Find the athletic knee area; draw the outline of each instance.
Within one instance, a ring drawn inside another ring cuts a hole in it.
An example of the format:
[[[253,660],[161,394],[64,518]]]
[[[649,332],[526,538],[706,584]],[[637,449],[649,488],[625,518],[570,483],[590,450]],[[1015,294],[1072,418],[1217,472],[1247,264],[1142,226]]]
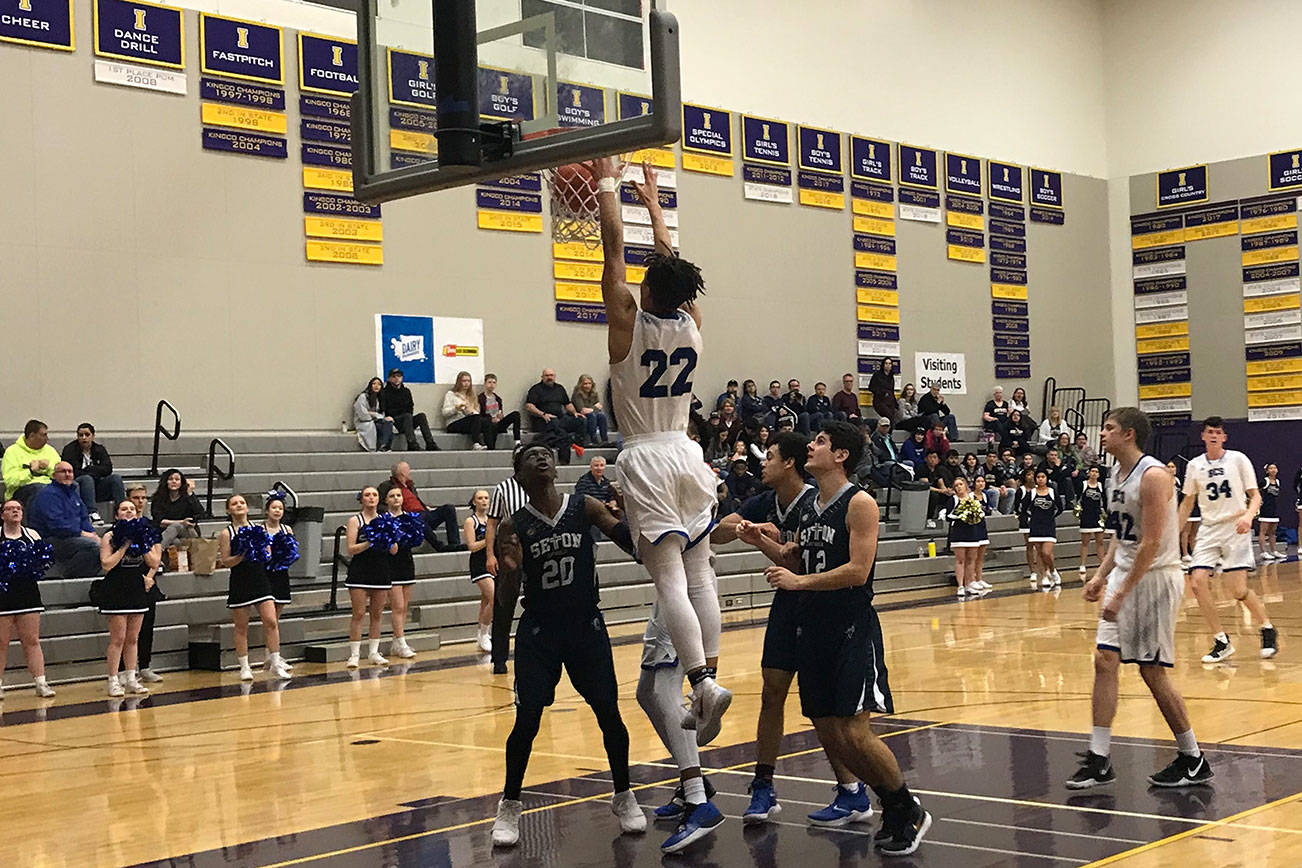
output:
[[[1115,673],[1119,668],[1120,663],[1119,654],[1115,651],[1106,649],[1096,648],[1094,652],[1094,668],[1096,673]]]
[[[1169,681],[1166,668],[1160,665],[1142,665],[1138,667],[1142,679],[1150,688],[1160,686],[1165,684]]]
[[[790,679],[772,679],[765,677],[761,692],[761,707],[766,710],[783,708],[790,691]]]

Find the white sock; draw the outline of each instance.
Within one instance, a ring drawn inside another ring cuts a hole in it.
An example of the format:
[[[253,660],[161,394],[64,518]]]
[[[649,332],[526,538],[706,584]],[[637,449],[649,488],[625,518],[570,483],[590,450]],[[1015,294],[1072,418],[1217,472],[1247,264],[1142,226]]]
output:
[[[838,786],[841,791],[847,794],[852,795],[857,794],[859,789],[859,782],[855,781],[850,783],[838,783]]]
[[[706,800],[703,777],[696,776],[683,781],[684,797],[686,802],[690,804],[703,804]]]
[[[681,722],[683,711],[683,670],[679,666],[657,668],[653,670],[641,670],[636,693],[638,701],[680,771],[700,766],[699,753],[694,732],[682,729]]]
[[[369,654],[374,655],[379,653],[380,640],[376,639],[370,639],[368,642]]]
[[[278,664],[282,662],[281,654],[278,652],[272,652],[269,656],[269,660],[272,665]]]
[[[137,680],[137,673],[135,669],[124,670],[123,676],[126,683],[130,683]]]
[[[1107,757],[1110,755],[1110,748],[1111,728],[1107,727],[1093,726],[1090,738],[1090,751],[1095,754],[1100,756]]]
[[[1268,620],[1262,624],[1262,629],[1273,629],[1272,623]]]
[[[711,555],[708,540],[704,540],[683,553],[683,562],[687,580],[687,592],[700,624],[703,650],[707,659],[717,657],[719,653],[721,630],[721,616],[717,586],[717,578],[710,561]]]
[[[359,657],[360,653],[360,649],[361,641],[349,641],[350,657]]]
[[[1214,639],[1218,640],[1227,644],[1229,644],[1229,639],[1226,633],[1220,632],[1215,635]]]
[[[34,679],[34,683],[38,685],[45,686],[47,682],[46,676],[42,675],[43,676],[36,676]]]
[[[687,575],[684,564],[682,538],[672,535],[655,546],[644,538],[639,539],[637,551],[656,587],[658,607],[684,671],[692,671],[705,665],[706,657],[703,641],[703,626],[689,594]],[[718,625],[718,606],[716,597],[714,606],[716,627],[715,640],[717,649]]]
[[[238,664],[241,669],[245,669],[250,668],[249,659],[247,655],[238,657]]]
[[[1200,756],[1201,752],[1197,743],[1193,730],[1191,729],[1185,732],[1175,734],[1175,738],[1179,752],[1194,757]]]

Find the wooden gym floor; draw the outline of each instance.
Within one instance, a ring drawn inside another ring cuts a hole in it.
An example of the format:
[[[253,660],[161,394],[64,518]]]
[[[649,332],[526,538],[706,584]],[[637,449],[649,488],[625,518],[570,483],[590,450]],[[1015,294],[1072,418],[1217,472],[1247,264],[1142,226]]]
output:
[[[564,680],[537,740],[525,784],[526,814],[519,848],[493,853],[488,837],[503,776],[503,744],[513,721],[511,682],[460,646],[382,670],[298,664],[291,683],[241,685],[231,673],[173,673],[144,701],[106,699],[102,682],[63,686],[52,702],[15,690],[3,702],[0,866],[220,865],[229,866],[648,866],[662,864],[658,845],[673,829],[652,827],[644,837],[622,837],[608,808],[608,773],[595,720]],[[1075,580],[1056,594],[1015,587],[962,603],[934,594],[884,601],[882,617],[897,714],[877,724],[936,820],[923,848],[900,865],[1302,865],[1302,662],[1302,585],[1297,562],[1264,566],[1250,581],[1264,597],[1283,639],[1275,661],[1259,660],[1257,636],[1232,600],[1220,604],[1239,654],[1217,666],[1197,662],[1211,643],[1191,598],[1179,626],[1177,679],[1189,704],[1195,730],[1217,773],[1212,787],[1153,792],[1143,779],[1172,756],[1170,734],[1132,666],[1125,669],[1114,739],[1116,785],[1075,794],[1061,786],[1087,742],[1095,615]],[[729,623],[722,646],[723,680],[737,695],[719,739],[703,756],[728,819],[708,843],[663,864],[789,866],[880,864],[870,842],[877,823],[833,831],[808,829],[803,814],[827,803],[831,776],[792,691],[778,779],[781,823],[742,830],[760,686],[758,662],[764,626],[746,617]],[[638,626],[612,629],[638,799],[649,808],[667,800],[677,775],[633,697],[638,671]]]

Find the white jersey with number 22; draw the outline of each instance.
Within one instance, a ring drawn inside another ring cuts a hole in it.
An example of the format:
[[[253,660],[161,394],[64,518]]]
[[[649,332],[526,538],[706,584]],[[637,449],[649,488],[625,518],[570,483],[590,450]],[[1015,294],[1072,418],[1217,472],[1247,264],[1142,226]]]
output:
[[[631,348],[623,360],[611,364],[612,398],[620,432],[626,437],[667,432],[687,432],[692,396],[692,381],[702,348],[701,334],[691,316],[681,310],[670,316],[660,316],[643,311],[638,312],[634,321]]]

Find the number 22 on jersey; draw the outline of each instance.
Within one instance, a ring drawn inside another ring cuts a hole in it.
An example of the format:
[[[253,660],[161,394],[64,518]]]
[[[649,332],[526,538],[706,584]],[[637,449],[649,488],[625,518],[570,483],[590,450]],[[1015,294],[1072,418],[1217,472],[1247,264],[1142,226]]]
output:
[[[690,393],[692,389],[691,377],[698,362],[697,351],[691,347],[680,347],[669,353],[662,349],[649,348],[645,350],[640,358],[640,365],[645,368],[649,368],[649,374],[640,387],[639,396],[646,399],[677,397]],[[671,367],[679,369],[671,385],[666,385],[661,382]]]

